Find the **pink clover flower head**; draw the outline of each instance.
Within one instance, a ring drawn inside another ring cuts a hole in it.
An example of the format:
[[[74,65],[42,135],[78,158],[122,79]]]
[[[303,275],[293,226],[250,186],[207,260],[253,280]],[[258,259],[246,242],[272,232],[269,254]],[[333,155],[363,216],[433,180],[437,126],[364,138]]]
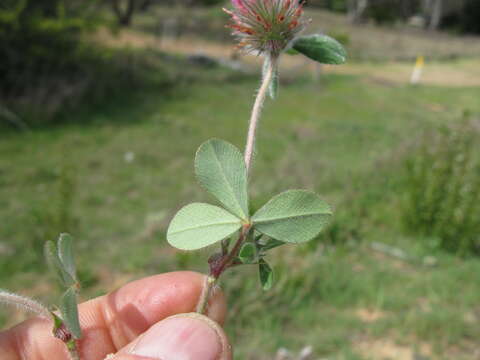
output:
[[[260,54],[266,54],[276,57],[282,52],[295,37],[300,32],[305,28],[306,22],[303,18],[303,0],[232,0],[233,11],[223,10],[232,17],[232,24],[227,26],[233,29],[233,34],[238,38],[239,42],[238,46],[248,52]]]

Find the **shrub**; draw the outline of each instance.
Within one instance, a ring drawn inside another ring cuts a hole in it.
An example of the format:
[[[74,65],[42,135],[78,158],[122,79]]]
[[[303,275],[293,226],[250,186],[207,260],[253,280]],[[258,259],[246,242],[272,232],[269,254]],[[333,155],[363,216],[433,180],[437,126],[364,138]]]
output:
[[[426,237],[437,239],[441,248],[464,255],[468,253],[480,253],[480,204],[478,200],[480,193],[480,161],[476,145],[480,138],[478,127],[478,122],[468,121],[463,122],[424,134],[420,141],[413,149],[406,161],[405,198],[402,214],[405,226],[409,231]]]
[[[7,0],[5,5],[0,11],[0,41],[2,45],[0,52],[2,59],[0,66],[0,75],[2,79],[2,91],[15,91],[15,86],[24,85],[31,80],[31,76],[40,73],[44,73],[54,68],[67,69],[72,66],[73,60],[79,46],[79,36],[83,30],[89,28],[89,22],[75,11],[70,12],[57,0],[47,0],[39,1],[25,0],[17,1]]]
[[[6,106],[15,112],[17,107],[21,109],[33,103],[40,103],[47,109],[52,101],[55,104],[76,91],[84,84],[71,78],[83,68],[84,54],[88,54],[80,40],[81,36],[85,31],[93,29],[96,21],[91,15],[92,8],[78,1],[42,0],[6,0],[0,8],[0,59],[0,79],[0,96],[2,100],[0,108]]]

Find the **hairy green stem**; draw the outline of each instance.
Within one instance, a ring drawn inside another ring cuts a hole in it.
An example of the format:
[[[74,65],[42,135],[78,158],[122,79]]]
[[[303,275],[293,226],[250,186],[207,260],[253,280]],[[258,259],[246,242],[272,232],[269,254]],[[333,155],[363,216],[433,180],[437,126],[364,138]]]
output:
[[[258,91],[251,115],[247,138],[244,157],[247,173],[249,172],[251,167],[255,144],[257,129],[263,105],[271,82],[275,73],[277,66],[277,57],[271,56],[265,59],[267,66],[266,72],[264,74],[261,86]]]
[[[40,303],[32,299],[0,289],[0,304],[12,305],[25,310],[33,313],[42,317],[52,320],[52,316],[50,312],[47,307]]]
[[[208,304],[211,294],[216,283],[218,279],[214,278],[214,277],[210,275],[206,277],[205,281],[199,301],[197,305],[196,312],[200,314],[206,314],[206,312],[208,308]]]
[[[261,85],[256,97],[251,114],[244,157],[247,172],[247,176],[251,167],[255,144],[256,135],[259,121],[263,105],[271,83],[277,69],[277,57],[271,56],[265,59],[265,63],[267,67],[263,77]],[[231,250],[231,251],[223,255],[222,259],[214,271],[211,271],[210,275],[206,278],[199,301],[197,305],[196,312],[204,315],[208,309],[208,303],[212,294],[213,289],[222,273],[233,263],[250,229],[250,225],[244,225],[238,239]]]

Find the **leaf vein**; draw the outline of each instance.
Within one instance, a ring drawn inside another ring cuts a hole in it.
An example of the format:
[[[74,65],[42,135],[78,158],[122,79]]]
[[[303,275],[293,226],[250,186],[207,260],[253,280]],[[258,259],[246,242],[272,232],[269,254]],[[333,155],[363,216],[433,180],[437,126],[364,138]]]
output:
[[[233,187],[228,180],[225,173],[225,169],[222,167],[220,159],[218,157],[217,153],[214,148],[213,150],[214,152],[214,157],[221,171],[222,176],[227,184],[228,188],[231,190],[231,194],[233,194],[233,199],[235,200],[236,204],[240,209],[240,210],[242,214],[244,218],[245,216],[243,209],[239,200],[236,195]]]
[[[238,225],[239,228],[241,223],[237,222],[230,221],[228,222],[216,223],[200,225],[199,226],[191,227],[171,232],[172,235],[177,234],[184,232],[193,230],[198,229],[209,227],[213,227],[227,225]]]
[[[255,223],[259,223],[268,222],[278,221],[288,219],[292,219],[305,217],[318,216],[327,216],[332,215],[331,211],[326,213],[309,213],[301,214],[290,216],[277,217],[271,218],[266,218],[259,220],[255,220],[255,218],[253,219]]]

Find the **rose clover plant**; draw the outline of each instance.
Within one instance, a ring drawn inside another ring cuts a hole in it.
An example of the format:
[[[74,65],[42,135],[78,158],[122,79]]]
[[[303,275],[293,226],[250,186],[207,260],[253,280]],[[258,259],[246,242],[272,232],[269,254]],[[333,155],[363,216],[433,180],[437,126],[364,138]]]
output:
[[[332,215],[330,207],[315,193],[305,190],[289,190],[274,197],[252,215],[249,205],[248,185],[255,145],[256,134],[263,104],[268,94],[274,99],[278,90],[278,61],[281,53],[302,54],[318,62],[328,64],[343,64],[346,59],[346,53],[342,45],[332,38],[325,35],[298,36],[309,22],[303,18],[303,1],[291,0],[232,0],[233,10],[223,9],[231,18],[230,27],[239,41],[238,47],[244,51],[264,58],[263,77],[252,109],[244,154],[230,143],[217,139],[211,139],[201,145],[196,154],[195,163],[195,174],[200,185],[215,198],[221,206],[217,206],[204,203],[193,203],[184,207],[175,215],[168,228],[167,239],[171,245],[181,250],[196,250],[218,243],[222,247],[208,259],[210,271],[196,311],[204,314],[213,288],[224,271],[231,267],[243,264],[258,264],[260,281],[264,289],[270,289],[273,279],[273,271],[264,258],[269,250],[287,243],[304,243],[316,237],[326,225]]]
[[[316,237],[328,223],[332,215],[330,207],[315,193],[305,190],[289,190],[275,196],[256,212],[252,213],[249,206],[248,183],[251,170],[257,129],[263,105],[268,94],[274,99],[279,87],[278,60],[283,53],[302,54],[315,61],[326,64],[343,64],[346,60],[346,52],[340,43],[328,36],[319,34],[304,36],[300,35],[308,23],[303,14],[304,1],[292,0],[232,0],[233,9],[224,11],[232,18],[229,26],[239,41],[238,45],[244,52],[263,57],[264,61],[262,81],[252,109],[244,154],[229,142],[212,138],[201,145],[195,156],[195,174],[200,185],[216,199],[220,206],[203,203],[193,203],[184,207],[174,216],[167,230],[167,241],[173,246],[181,250],[195,250],[219,243],[221,248],[208,259],[210,269],[196,312],[206,313],[212,291],[224,271],[234,266],[245,264],[258,264],[260,282],[266,291],[273,285],[273,271],[264,258],[268,251],[287,243],[304,243]],[[56,244],[48,240],[45,246],[45,256],[50,268],[57,276],[64,289],[58,305],[51,309],[32,299],[0,289],[0,303],[17,306],[51,321],[53,336],[62,341],[72,360],[81,360],[76,345],[82,334],[78,314],[77,296],[80,288],[73,253],[73,238],[67,234],[61,234]]]

